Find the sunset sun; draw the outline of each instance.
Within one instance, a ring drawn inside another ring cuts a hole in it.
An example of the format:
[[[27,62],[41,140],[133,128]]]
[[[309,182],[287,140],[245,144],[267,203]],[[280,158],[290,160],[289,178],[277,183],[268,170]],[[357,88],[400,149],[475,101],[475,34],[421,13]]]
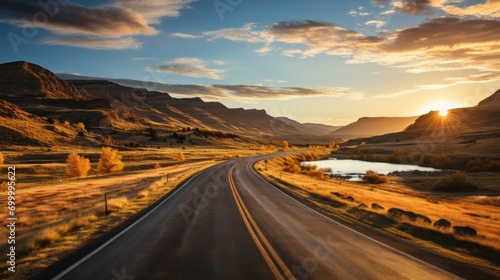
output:
[[[444,117],[448,115],[448,110],[446,109],[441,109],[439,112],[440,116]]]

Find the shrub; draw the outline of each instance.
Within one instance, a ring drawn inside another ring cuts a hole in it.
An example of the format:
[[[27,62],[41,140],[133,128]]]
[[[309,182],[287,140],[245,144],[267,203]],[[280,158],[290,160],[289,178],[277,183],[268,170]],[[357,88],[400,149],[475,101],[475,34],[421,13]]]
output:
[[[290,164],[283,169],[283,171],[291,173],[299,173],[301,171],[301,167],[298,165],[293,163],[291,164]]]
[[[434,185],[434,189],[437,191],[446,192],[474,192],[478,190],[478,187],[474,183],[470,182],[466,173],[460,171],[452,175],[447,176],[438,180]]]
[[[71,177],[78,177],[78,178],[87,176],[87,174],[90,169],[90,164],[89,159],[79,155],[77,153],[73,152],[71,153],[70,153],[67,159],[67,165],[66,176]]]
[[[287,149],[289,147],[289,143],[285,140],[281,142],[283,149]]]
[[[156,163],[154,167],[156,169],[158,169],[162,166],[158,163]]]
[[[439,154],[433,156],[431,161],[431,165],[436,168],[442,169],[449,168],[451,165],[451,159],[445,154]]]
[[[365,181],[371,184],[378,184],[387,183],[387,178],[378,174],[378,173],[374,171],[368,170],[363,178]]]
[[[101,150],[101,154],[100,159],[98,163],[98,171],[102,173],[108,174],[112,172],[117,172],[122,171],[124,167],[124,163],[121,160],[122,156],[119,154],[118,150],[107,147],[103,147]]]

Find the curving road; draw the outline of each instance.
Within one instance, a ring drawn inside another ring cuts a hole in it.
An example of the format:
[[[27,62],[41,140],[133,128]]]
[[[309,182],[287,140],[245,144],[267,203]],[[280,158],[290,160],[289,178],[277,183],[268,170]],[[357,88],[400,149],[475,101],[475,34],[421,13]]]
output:
[[[225,162],[204,171],[193,177],[174,193],[151,211],[97,249],[52,279],[116,279],[258,279],[457,279],[457,276],[394,249],[357,232],[306,207],[270,185],[253,171],[252,164],[264,156]]]

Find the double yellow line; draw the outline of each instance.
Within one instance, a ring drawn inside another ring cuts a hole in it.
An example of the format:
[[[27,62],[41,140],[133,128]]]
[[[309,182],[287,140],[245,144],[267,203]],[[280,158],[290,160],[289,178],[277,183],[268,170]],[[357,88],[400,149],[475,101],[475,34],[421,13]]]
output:
[[[233,171],[236,165],[233,165],[230,169],[228,173],[229,184],[238,209],[249,232],[276,279],[284,279],[285,277],[291,280],[295,280],[293,273],[288,268],[276,252],[257,225],[244,204],[236,188],[233,178]]]

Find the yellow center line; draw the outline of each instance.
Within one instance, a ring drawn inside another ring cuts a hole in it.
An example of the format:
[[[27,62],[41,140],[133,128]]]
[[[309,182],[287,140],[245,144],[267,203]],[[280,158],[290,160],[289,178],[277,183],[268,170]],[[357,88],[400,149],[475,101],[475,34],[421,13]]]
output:
[[[286,277],[291,280],[296,280],[293,274],[284,263],[277,253],[266,238],[250,214],[248,210],[244,204],[237,190],[232,176],[233,170],[236,165],[235,165],[230,168],[228,174],[229,184],[239,211],[247,228],[258,248],[272,272],[277,279],[283,279],[283,275],[280,274],[279,270],[271,257],[268,253],[269,252],[280,267]]]

